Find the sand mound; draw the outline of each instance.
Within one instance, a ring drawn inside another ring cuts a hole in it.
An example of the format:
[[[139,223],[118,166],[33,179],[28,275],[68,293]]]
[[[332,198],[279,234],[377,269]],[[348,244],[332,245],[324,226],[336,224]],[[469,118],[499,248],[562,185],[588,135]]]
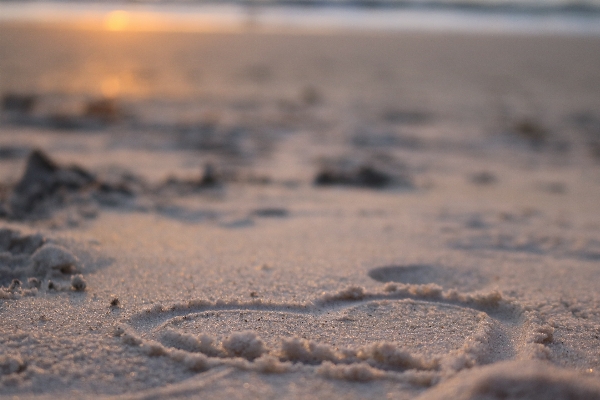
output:
[[[81,270],[81,263],[75,255],[65,248],[57,244],[49,243],[45,237],[39,234],[23,235],[17,231],[9,229],[0,229],[0,298],[15,299],[24,296],[35,295],[42,286],[43,281],[47,280],[47,289],[60,290],[61,285],[68,289],[70,285],[75,290],[80,291],[85,290],[86,284],[81,274],[74,275]],[[58,282],[69,280],[70,284],[62,284]]]
[[[4,217],[10,220],[25,221],[48,219],[62,211],[67,213],[67,225],[78,225],[80,220],[96,217],[98,206],[112,206],[128,204],[144,188],[144,183],[128,174],[108,179],[102,179],[78,165],[63,166],[56,163],[45,153],[39,150],[33,150],[27,159],[25,170],[20,180],[13,186],[9,196],[0,207],[3,211]],[[56,223],[61,225],[57,219]]]
[[[600,384],[595,380],[578,373],[555,367],[548,363],[536,361],[518,362],[510,361],[463,372],[421,396],[419,400],[440,400],[444,399],[463,400],[498,400],[502,399],[515,400],[561,399],[582,400],[600,399]]]

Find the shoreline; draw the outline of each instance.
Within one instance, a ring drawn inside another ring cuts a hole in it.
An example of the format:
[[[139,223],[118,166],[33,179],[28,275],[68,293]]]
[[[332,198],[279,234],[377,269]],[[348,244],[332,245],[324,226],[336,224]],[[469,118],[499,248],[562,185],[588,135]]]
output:
[[[77,29],[94,30],[111,30],[106,19],[116,10],[127,13],[126,26],[116,28],[120,30],[148,32],[239,32],[255,31],[266,33],[323,33],[330,33],[445,32],[472,34],[558,35],[600,36],[600,13],[576,12],[567,11],[527,13],[497,10],[449,8],[384,8],[318,7],[314,8],[282,5],[268,6],[252,9],[239,5],[158,5],[115,3],[102,4],[94,3],[82,3],[40,2],[31,3],[1,2],[0,7],[0,23],[30,23],[34,24],[67,25]]]

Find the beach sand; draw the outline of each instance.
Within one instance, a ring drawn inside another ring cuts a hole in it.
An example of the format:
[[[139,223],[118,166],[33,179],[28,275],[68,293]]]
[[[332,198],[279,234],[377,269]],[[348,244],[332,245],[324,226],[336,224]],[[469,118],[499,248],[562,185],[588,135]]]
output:
[[[0,139],[0,397],[37,398],[387,398],[410,399],[600,398],[600,38],[583,36],[460,34],[414,32],[152,33],[84,31],[4,23],[0,28],[0,90],[4,95]]]

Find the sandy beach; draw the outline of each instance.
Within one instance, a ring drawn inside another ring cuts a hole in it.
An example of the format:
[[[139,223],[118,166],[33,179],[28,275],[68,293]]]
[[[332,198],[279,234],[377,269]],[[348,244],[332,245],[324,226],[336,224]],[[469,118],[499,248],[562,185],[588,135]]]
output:
[[[600,399],[600,37],[581,35],[345,31],[317,32],[106,32],[4,22],[0,27],[0,236],[0,398],[154,398],[535,399]]]

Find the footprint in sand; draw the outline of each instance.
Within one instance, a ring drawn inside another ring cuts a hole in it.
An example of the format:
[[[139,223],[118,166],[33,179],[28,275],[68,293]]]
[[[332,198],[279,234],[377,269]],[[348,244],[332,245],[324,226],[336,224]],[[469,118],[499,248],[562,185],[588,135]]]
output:
[[[543,358],[547,356],[546,344],[552,341],[552,328],[541,323],[536,314],[525,310],[516,301],[503,298],[499,292],[475,293],[451,289],[444,291],[441,286],[412,281],[442,281],[448,272],[434,272],[433,267],[412,265],[408,267],[384,267],[374,269],[368,274],[376,280],[409,281],[396,283],[388,282],[378,290],[369,292],[359,287],[350,287],[335,293],[325,293],[308,304],[264,302],[259,299],[250,302],[228,301],[211,302],[199,300],[165,306],[159,305],[131,316],[115,331],[125,344],[138,347],[149,356],[163,356],[182,363],[193,370],[202,371],[223,365],[262,372],[284,372],[314,370],[317,374],[332,378],[363,381],[378,379],[391,379],[417,385],[431,386],[463,369],[513,359]]]
[[[476,270],[463,270],[456,268],[443,267],[426,264],[409,264],[407,265],[392,265],[375,268],[369,271],[368,275],[373,279],[380,282],[395,282],[420,285],[434,283],[449,289],[453,288],[468,291],[479,290],[487,284],[488,280]]]

